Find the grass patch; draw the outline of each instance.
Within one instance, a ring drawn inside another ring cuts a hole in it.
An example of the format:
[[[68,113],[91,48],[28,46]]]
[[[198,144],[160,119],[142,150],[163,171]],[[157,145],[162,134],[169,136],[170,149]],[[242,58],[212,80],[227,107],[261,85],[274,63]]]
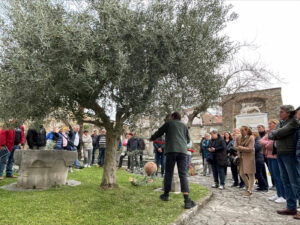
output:
[[[103,170],[98,168],[89,168],[69,174],[68,179],[74,179],[82,182],[81,186],[73,187],[66,186],[61,188],[53,188],[45,191],[25,192],[13,192],[0,189],[0,224],[3,225],[69,225],[91,225],[95,224],[100,225],[145,225],[171,224],[184,211],[183,207],[183,199],[182,195],[170,194],[170,202],[163,202],[159,200],[160,192],[154,192],[153,190],[161,186],[161,179],[155,183],[136,187],[131,185],[128,180],[131,175],[120,169],[117,175],[118,179],[119,189],[111,190],[100,190],[99,186]],[[208,194],[208,190],[200,185],[191,184],[191,199],[198,201]],[[0,186],[15,182],[17,180],[10,179],[6,179],[0,182]]]

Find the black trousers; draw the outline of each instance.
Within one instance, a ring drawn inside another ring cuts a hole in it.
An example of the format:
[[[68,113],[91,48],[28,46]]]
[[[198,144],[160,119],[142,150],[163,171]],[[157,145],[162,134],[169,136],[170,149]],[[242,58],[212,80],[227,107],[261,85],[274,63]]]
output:
[[[127,156],[127,153],[124,154],[126,155],[121,155],[120,158],[118,167],[121,168],[123,163],[123,159]],[[128,161],[127,168],[130,169],[130,157],[128,157]]]
[[[164,182],[164,191],[167,195],[171,190],[171,188],[173,176],[174,171],[175,163],[177,163],[179,177],[180,179],[181,188],[181,192],[189,192],[189,185],[187,177],[187,169],[186,171],[187,163],[187,155],[183,153],[178,153],[172,152],[174,153],[167,153],[166,156],[166,164]]]
[[[238,167],[232,163],[231,162],[231,167],[232,177],[234,181],[234,185],[238,185],[243,186],[245,185],[243,180],[242,180],[240,176],[240,184],[239,182],[239,178]]]

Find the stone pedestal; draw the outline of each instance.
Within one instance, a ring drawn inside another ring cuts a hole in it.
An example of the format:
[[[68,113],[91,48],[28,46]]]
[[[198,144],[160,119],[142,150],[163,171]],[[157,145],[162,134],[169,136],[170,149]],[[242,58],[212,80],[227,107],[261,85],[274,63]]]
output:
[[[19,172],[19,176],[17,182],[17,187],[28,189],[46,189],[54,186],[58,186],[65,185],[67,181],[68,169],[74,162],[76,158],[77,152],[72,151],[54,150],[17,150],[14,155],[15,164],[20,166]]]
[[[178,193],[182,192],[181,191],[180,178],[179,180],[178,169],[177,164],[175,164],[174,172],[172,181],[171,192]]]

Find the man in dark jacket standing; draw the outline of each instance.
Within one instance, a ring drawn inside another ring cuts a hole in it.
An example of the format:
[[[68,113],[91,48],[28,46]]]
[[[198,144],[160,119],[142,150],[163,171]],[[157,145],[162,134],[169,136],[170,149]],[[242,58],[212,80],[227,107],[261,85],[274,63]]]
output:
[[[42,124],[39,128],[38,130],[34,129],[30,129],[27,131],[27,135],[26,137],[27,143],[30,149],[37,150],[44,150],[46,146],[46,131]]]
[[[295,220],[297,216],[298,218],[297,211],[297,201],[300,197],[300,192],[299,175],[297,172],[297,161],[295,155],[296,155],[295,134],[298,128],[297,120],[293,117],[295,113],[294,107],[290,105],[284,105],[280,107],[280,118],[281,120],[277,127],[268,134],[269,139],[274,140],[274,145],[277,149],[277,158],[279,166],[281,178],[286,192],[287,208],[283,210],[278,210],[277,213],[283,215],[295,215]]]
[[[227,149],[226,144],[225,142],[217,131],[212,131],[211,134],[211,139],[209,143],[208,149],[211,154],[213,155],[212,167],[214,180],[215,184],[211,187],[215,188],[219,188],[222,191],[225,187],[225,169],[227,166]]]
[[[187,145],[190,141],[189,131],[186,125],[181,122],[181,115],[175,111],[171,116],[170,121],[166,122],[155,134],[151,136],[150,140],[153,141],[165,134],[165,144],[166,164],[166,168],[164,182],[164,194],[160,195],[160,199],[164,201],[168,201],[169,197],[169,192],[171,191],[171,187],[175,163],[177,163],[179,176],[181,185],[181,192],[183,192],[184,198],[185,208],[188,209],[194,207],[195,203],[189,198],[189,185],[187,177],[187,169],[186,171],[187,163]]]

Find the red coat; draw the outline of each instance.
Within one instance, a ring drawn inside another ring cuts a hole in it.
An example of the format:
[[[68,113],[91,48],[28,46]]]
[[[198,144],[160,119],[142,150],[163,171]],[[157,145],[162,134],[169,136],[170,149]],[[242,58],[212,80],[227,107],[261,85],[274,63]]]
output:
[[[10,152],[11,152],[14,145],[15,130],[11,130],[1,129],[0,132],[0,146],[4,146],[3,145],[7,147]]]

